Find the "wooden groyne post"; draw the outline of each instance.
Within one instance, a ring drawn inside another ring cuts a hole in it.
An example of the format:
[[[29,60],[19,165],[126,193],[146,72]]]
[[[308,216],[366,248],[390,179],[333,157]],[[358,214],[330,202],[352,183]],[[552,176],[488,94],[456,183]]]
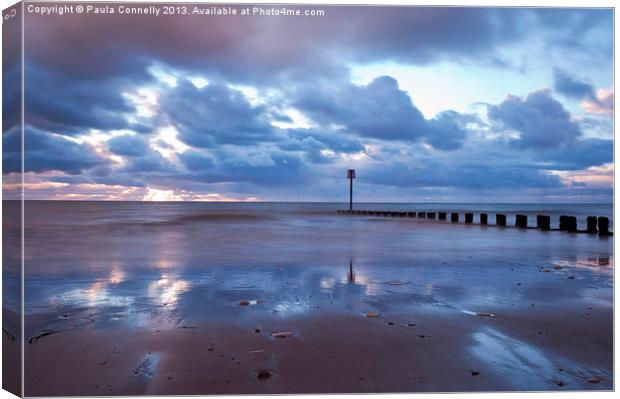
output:
[[[598,232],[597,223],[597,217],[593,216],[589,216],[588,218],[587,216],[587,232],[591,234],[595,234]]]
[[[488,223],[488,215],[485,213],[481,213],[480,216],[480,224],[483,225],[487,225]]]
[[[496,214],[496,225],[499,226],[506,226],[506,215],[504,214]]]
[[[539,229],[547,231],[551,229],[550,217],[546,215],[537,215],[537,226]]]
[[[517,214],[515,217],[515,226],[519,228],[527,228],[527,215]]]
[[[598,217],[598,225],[599,235],[602,236],[608,236],[612,234],[609,231],[609,219],[606,217]]]

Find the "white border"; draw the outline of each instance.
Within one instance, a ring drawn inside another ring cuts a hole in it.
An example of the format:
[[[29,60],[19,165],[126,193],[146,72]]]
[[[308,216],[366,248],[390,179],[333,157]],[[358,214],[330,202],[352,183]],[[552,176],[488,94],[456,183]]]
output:
[[[326,0],[301,1],[297,0],[277,1],[244,0],[240,1],[221,0],[219,1],[200,1],[201,3],[230,4],[251,3],[261,4],[276,3],[308,5],[322,4],[327,5],[341,4],[348,5],[420,5],[455,6],[512,7],[591,7],[599,7],[614,8],[615,15],[615,2],[611,0],[569,0],[555,1],[551,0],[525,1],[506,0],[501,2],[490,0],[465,1],[461,0],[426,1],[414,0],[389,0],[384,2],[363,0],[338,0],[334,1]],[[433,398],[493,398],[497,396],[516,399],[537,397],[541,395],[547,398],[566,398],[570,399],[595,398],[609,398],[617,396],[612,392],[596,392],[577,391],[579,392],[511,393],[476,393],[442,394],[423,393],[415,394],[384,394],[372,395],[372,397],[389,398],[397,399],[429,396]],[[616,315],[616,307],[614,306],[614,374],[617,369],[615,344],[618,331],[618,319]],[[251,398],[257,398],[283,395],[251,395],[235,396],[221,395],[214,398],[232,398],[236,397]],[[615,59],[615,51],[618,40],[618,33],[614,28],[614,89],[616,68]],[[618,210],[615,206],[615,187],[618,183],[617,177],[614,172],[614,220],[618,220]],[[179,0],[153,0],[149,3],[187,3],[187,1]],[[16,1],[8,0],[0,0],[0,8],[4,9],[16,3]],[[615,124],[617,107],[614,111],[614,161],[618,148],[618,144],[615,139]],[[14,398],[15,396],[5,391],[0,391],[0,399]],[[355,398],[361,395],[337,395],[338,398]],[[614,272],[614,305],[617,292],[617,287]],[[298,398],[312,398],[318,395],[294,395]],[[147,3],[147,1],[129,0],[125,2]],[[22,315],[23,311],[23,271],[22,273]],[[142,396],[141,398],[153,399],[158,397],[152,396]],[[183,398],[187,396],[167,396],[167,398]],[[23,126],[23,94],[22,96],[22,130]],[[22,231],[22,261],[23,259],[23,229]],[[617,246],[614,240],[614,253],[617,253]],[[22,42],[22,66],[23,64],[23,40]],[[22,94],[24,76],[22,72]],[[0,223],[2,217],[0,204]],[[1,95],[1,78],[0,80],[0,99]],[[23,11],[22,13],[22,30],[23,26]],[[618,381],[615,374],[614,382]],[[22,384],[24,382],[22,369]],[[2,167],[0,162],[0,176]],[[2,288],[0,284],[0,298]]]

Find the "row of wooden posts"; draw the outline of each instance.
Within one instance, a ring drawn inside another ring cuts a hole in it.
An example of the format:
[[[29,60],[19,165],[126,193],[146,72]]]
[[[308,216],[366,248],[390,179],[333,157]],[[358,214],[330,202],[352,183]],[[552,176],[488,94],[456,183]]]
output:
[[[609,230],[609,218],[592,216],[587,217],[587,228],[579,231],[576,217],[563,215],[559,217],[559,226],[556,230],[551,228],[551,217],[547,215],[537,215],[536,220],[537,224],[535,228],[546,231],[555,230],[579,233],[599,234],[601,236],[609,236],[613,234]],[[403,212],[387,211],[365,210],[338,210],[338,213],[353,215],[384,216],[389,217],[402,217],[419,218],[435,220],[447,220],[448,212]],[[515,227],[524,229],[528,227],[528,215],[518,214],[515,217]],[[507,227],[507,218],[505,214],[495,213],[496,226]],[[460,215],[457,211],[449,213],[451,223],[457,223],[460,221]],[[481,225],[488,225],[488,213],[479,213],[479,220]],[[472,224],[474,219],[474,213],[464,213],[464,220],[466,224]]]

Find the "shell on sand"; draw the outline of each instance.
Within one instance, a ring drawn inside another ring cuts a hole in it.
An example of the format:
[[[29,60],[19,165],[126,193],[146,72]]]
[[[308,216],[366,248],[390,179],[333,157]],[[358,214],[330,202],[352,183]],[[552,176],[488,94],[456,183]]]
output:
[[[272,333],[272,337],[280,339],[281,338],[288,338],[292,336],[293,336],[293,332],[289,331],[282,331],[280,332],[274,332]]]

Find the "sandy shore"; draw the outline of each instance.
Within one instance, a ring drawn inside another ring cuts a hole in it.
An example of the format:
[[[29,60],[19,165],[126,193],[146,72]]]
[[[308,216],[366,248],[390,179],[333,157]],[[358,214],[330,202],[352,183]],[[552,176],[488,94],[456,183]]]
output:
[[[326,316],[319,308],[307,315],[287,319],[265,318],[240,328],[231,325],[183,324],[176,329],[127,332],[114,330],[66,331],[46,336],[27,346],[26,366],[27,394],[35,396],[54,395],[206,394],[356,392],[436,392],[531,390],[608,390],[612,388],[612,314],[604,307],[591,306],[568,309],[559,304],[555,306],[533,306],[527,311],[497,313],[493,316],[439,312],[435,315],[423,314],[382,314],[376,318],[368,318],[364,313]],[[287,338],[272,338],[272,332],[289,331],[294,334]],[[245,311],[252,312],[254,307],[248,306]]]

